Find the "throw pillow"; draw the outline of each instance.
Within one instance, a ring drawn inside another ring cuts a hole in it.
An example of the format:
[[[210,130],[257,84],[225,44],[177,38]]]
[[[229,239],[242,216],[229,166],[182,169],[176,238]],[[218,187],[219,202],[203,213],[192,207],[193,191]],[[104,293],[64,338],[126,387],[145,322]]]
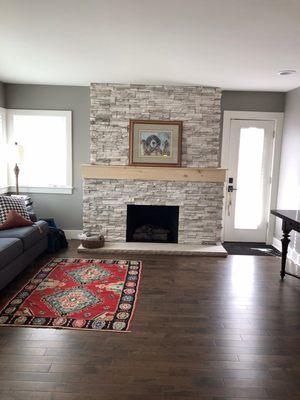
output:
[[[0,225],[4,223],[7,217],[8,212],[13,210],[28,220],[30,219],[28,212],[26,208],[24,200],[20,198],[14,198],[10,196],[1,195],[0,198]]]
[[[5,221],[1,226],[0,224],[0,230],[10,229],[12,228],[28,226],[34,225],[32,221],[25,218],[17,212],[13,210],[12,210],[8,212],[7,217]]]

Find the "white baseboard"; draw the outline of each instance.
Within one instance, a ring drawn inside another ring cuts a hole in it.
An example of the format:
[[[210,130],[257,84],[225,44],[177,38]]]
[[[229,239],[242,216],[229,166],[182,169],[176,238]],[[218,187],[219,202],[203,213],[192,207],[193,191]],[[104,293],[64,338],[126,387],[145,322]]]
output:
[[[294,249],[289,249],[288,254],[288,258],[292,260],[295,264],[300,266],[300,253],[299,253]]]
[[[82,230],[64,230],[66,237],[69,240],[74,239],[78,239],[78,235],[82,233]]]
[[[281,241],[278,239],[274,237],[273,236],[272,246],[276,248],[277,250],[281,251],[282,247],[281,246]]]
[[[300,253],[299,253],[293,248],[289,247],[288,249],[288,253],[287,258],[294,262],[296,265],[300,265]],[[282,250],[281,243],[282,242],[278,239],[274,237],[273,240],[272,245],[277,249],[280,251]]]

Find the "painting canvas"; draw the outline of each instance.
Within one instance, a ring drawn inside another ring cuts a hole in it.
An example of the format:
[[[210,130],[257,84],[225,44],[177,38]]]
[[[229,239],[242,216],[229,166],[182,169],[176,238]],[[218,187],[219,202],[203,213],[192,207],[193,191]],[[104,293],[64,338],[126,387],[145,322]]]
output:
[[[149,132],[145,131],[141,131],[139,139],[140,141],[140,156],[157,157],[163,156],[166,157],[171,157],[171,145],[172,137],[171,132],[166,131],[164,132],[149,131]]]
[[[182,121],[149,121],[131,120],[130,123],[130,165],[178,166],[180,165],[181,139]]]

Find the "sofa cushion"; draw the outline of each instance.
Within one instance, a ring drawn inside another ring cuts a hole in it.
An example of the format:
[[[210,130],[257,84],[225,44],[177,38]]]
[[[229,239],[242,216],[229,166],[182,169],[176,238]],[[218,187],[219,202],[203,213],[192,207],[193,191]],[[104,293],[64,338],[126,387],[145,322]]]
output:
[[[4,223],[0,225],[0,230],[11,229],[11,228],[27,226],[32,226],[34,222],[25,218],[14,210],[12,210],[8,212],[7,217]]]
[[[13,228],[8,230],[0,231],[0,238],[17,238],[22,241],[24,250],[26,250],[33,246],[37,242],[47,235],[48,231],[48,224],[44,221],[37,221],[34,225],[26,227]]]
[[[12,210],[16,211],[21,215],[28,220],[30,220],[30,218],[26,208],[24,200],[21,198],[16,198],[11,196],[5,195],[0,195],[0,224],[4,223],[7,217],[8,212]]]
[[[23,245],[21,240],[16,238],[0,238],[0,269],[4,268],[4,267],[20,255],[23,251]]]

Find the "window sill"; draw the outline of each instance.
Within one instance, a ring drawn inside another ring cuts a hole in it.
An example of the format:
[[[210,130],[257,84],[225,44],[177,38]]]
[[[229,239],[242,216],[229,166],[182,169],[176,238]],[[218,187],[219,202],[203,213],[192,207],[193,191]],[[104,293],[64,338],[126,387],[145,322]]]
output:
[[[20,194],[26,193],[55,194],[72,194],[73,192],[73,187],[30,187],[21,186],[19,189]],[[6,188],[0,188],[0,193],[4,194],[5,193],[14,193],[15,191],[15,186],[10,186]]]
[[[9,188],[7,187],[0,187],[0,195],[3,194],[5,194],[9,192]]]

